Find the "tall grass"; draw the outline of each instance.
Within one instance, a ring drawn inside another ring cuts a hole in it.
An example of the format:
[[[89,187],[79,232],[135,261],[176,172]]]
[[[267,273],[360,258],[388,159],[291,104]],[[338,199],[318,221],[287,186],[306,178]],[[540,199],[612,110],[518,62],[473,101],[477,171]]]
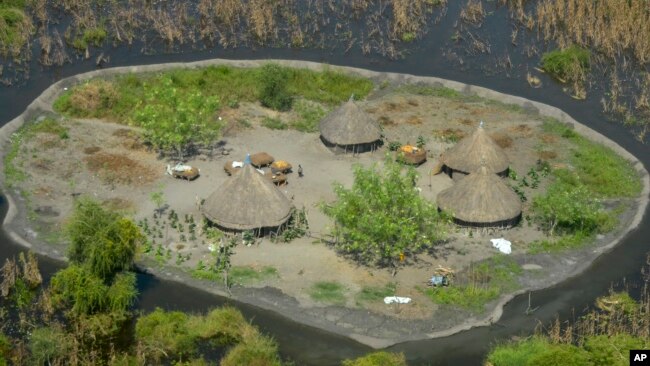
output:
[[[614,293],[597,299],[595,309],[573,321],[562,324],[557,320],[545,328],[538,327],[535,336],[520,341],[496,345],[487,357],[487,363],[493,366],[538,365],[596,365],[621,366],[629,364],[629,349],[647,349],[650,345],[650,304],[646,287],[641,299],[637,303],[626,293]]]

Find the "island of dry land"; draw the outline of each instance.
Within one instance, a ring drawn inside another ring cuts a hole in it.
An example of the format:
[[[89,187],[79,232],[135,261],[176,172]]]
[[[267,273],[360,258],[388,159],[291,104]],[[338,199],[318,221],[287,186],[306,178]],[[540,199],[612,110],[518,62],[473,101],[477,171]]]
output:
[[[137,222],[148,239],[141,249],[139,264],[141,269],[284,314],[295,320],[342,334],[378,348],[402,341],[445,335],[498,320],[503,305],[515,294],[546,287],[584,270],[596,257],[612,247],[639,222],[648,200],[648,175],[642,165],[620,147],[554,108],[479,88],[436,79],[324,66],[310,63],[280,62],[270,80],[259,62],[212,61],[191,65],[162,65],[101,71],[61,81],[46,91],[23,115],[4,128],[4,189],[13,205],[4,227],[35,250],[62,258],[66,252],[65,223],[79,200],[93,199]],[[510,163],[509,176],[500,179],[517,193],[523,208],[521,220],[514,228],[461,228],[433,211],[438,238],[415,248],[406,247],[398,254],[376,258],[346,251],[344,235],[334,236],[337,225],[327,207],[334,207],[347,193],[363,191],[354,180],[373,173],[380,180],[394,164],[394,149],[405,144],[418,145],[427,151],[427,161],[417,166],[404,166],[404,171],[415,170],[416,199],[428,208],[435,207],[437,194],[460,180],[438,172],[439,155],[476,130],[481,120],[485,131],[505,153]],[[200,204],[231,177],[224,170],[224,164],[263,151],[294,166],[284,185],[277,186],[309,223],[290,225],[286,235],[254,237],[248,233],[237,234],[228,274],[231,289],[225,289],[223,267],[214,268],[218,252],[211,245],[228,242],[231,235],[206,224]],[[353,96],[356,105],[382,127],[383,145],[369,153],[349,154],[335,152],[322,143],[317,124]],[[174,179],[165,171],[180,161],[200,169],[200,176],[193,180]],[[454,271],[449,287],[428,287],[427,282],[440,266]],[[512,253],[503,254],[491,245],[492,238],[504,238],[512,242]],[[384,296],[411,297],[410,304],[384,304]],[[265,100],[265,89],[278,99]]]

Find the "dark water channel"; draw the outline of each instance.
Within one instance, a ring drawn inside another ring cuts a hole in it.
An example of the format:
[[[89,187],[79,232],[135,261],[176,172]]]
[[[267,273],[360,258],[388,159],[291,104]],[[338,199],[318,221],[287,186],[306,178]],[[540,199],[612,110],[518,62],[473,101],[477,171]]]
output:
[[[544,88],[530,89],[523,76],[534,64],[511,45],[508,35],[510,31],[504,9],[498,9],[484,23],[482,33],[490,35],[492,50],[490,55],[471,56],[449,44],[458,10],[457,2],[453,1],[441,23],[432,27],[426,37],[401,61],[390,61],[380,58],[367,57],[353,51],[344,55],[340,50],[239,49],[231,50],[214,49],[198,51],[187,50],[179,54],[142,55],[137,47],[108,49],[111,59],[110,66],[120,66],[172,62],[185,62],[213,58],[252,59],[273,58],[306,60],[385,71],[440,77],[477,85],[539,101],[561,108],[576,119],[615,141],[636,156],[650,169],[650,147],[635,140],[632,133],[620,125],[609,122],[600,111],[599,94],[592,92],[587,100],[577,101],[566,96],[559,85],[542,75]],[[532,305],[541,307],[530,317],[523,314],[529,303],[527,295],[517,297],[507,305],[499,322],[489,327],[478,328],[441,339],[410,342],[393,346],[388,350],[406,353],[410,365],[479,365],[491,344],[514,336],[530,334],[538,323],[547,323],[559,315],[562,320],[572,319],[593,304],[595,298],[606,293],[612,285],[620,286],[624,279],[627,284],[642,284],[640,270],[650,249],[650,216],[646,212],[640,228],[632,233],[616,248],[599,259],[583,274],[554,287],[531,293]],[[295,323],[278,315],[243,304],[232,303],[266,333],[272,335],[279,342],[282,356],[294,360],[297,365],[337,365],[343,359],[358,356],[371,350],[367,347],[345,338]],[[158,307],[188,311],[201,311],[230,302],[229,300],[175,283],[160,280],[150,275],[140,274],[137,279],[141,293],[138,306],[145,311]],[[57,69],[43,69],[33,62],[30,79],[12,87],[0,89],[0,123],[4,124],[23,111],[32,100],[53,82],[60,78],[95,69],[94,61],[80,60]],[[0,262],[24,249],[11,241],[0,232]],[[485,67],[496,63],[496,55],[508,53],[514,67],[506,71]],[[40,258],[41,267],[47,278],[63,264],[46,258]],[[3,217],[7,205],[2,198],[0,207]]]

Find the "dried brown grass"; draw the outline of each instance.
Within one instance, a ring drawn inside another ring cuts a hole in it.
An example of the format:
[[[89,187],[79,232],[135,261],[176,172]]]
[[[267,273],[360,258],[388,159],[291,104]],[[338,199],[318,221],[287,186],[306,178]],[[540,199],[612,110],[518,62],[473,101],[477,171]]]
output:
[[[557,158],[557,153],[553,151],[545,150],[543,150],[538,153],[539,158],[545,160],[551,160]]]
[[[406,117],[405,123],[412,125],[419,125],[423,123],[422,119],[418,116],[412,115],[407,118]]]
[[[124,154],[98,153],[84,158],[87,167],[92,173],[96,173],[104,182],[111,184],[144,184],[152,182],[156,177],[155,172],[150,168]]]
[[[481,0],[468,0],[464,8],[461,10],[460,17],[464,22],[475,25],[481,25],[485,17],[485,11],[483,8]]]
[[[492,139],[494,140],[497,145],[504,149],[512,147],[513,143],[513,139],[507,134],[506,133],[498,132],[499,133],[495,133],[491,134]]]
[[[96,146],[91,146],[89,147],[85,147],[83,150],[84,154],[89,155],[95,154],[101,150],[101,148]]]
[[[92,113],[103,107],[110,106],[118,100],[118,93],[112,83],[102,80],[97,80],[93,82],[85,84],[79,87],[76,92],[71,94],[70,100],[72,105],[77,109],[88,113]]]

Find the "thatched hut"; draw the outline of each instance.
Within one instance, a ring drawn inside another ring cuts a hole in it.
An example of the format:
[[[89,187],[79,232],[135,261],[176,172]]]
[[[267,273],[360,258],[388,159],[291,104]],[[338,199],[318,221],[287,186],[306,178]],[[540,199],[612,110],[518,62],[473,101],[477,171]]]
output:
[[[474,133],[464,138],[451,148],[444,152],[441,157],[443,164],[443,169],[451,178],[456,173],[460,173],[465,175],[476,171],[484,163],[488,169],[500,176],[507,176],[510,162],[506,154],[503,150],[487,133],[483,127],[483,121]]]
[[[202,211],[205,217],[219,227],[228,231],[238,231],[253,230],[260,234],[278,230],[285,224],[290,217],[293,210],[293,205],[277,188],[270,180],[259,173],[249,164],[244,164],[239,173],[228,180],[206,199],[202,207]]]
[[[440,210],[448,212],[453,216],[454,220],[458,225],[474,227],[509,227],[517,224],[521,217],[522,208],[520,199],[511,188],[485,166],[481,166],[476,172],[469,175],[461,180],[453,186],[440,192],[437,197],[437,204]]]
[[[350,97],[350,100],[337,109],[332,112],[321,120],[319,126],[321,137],[321,141],[327,146],[337,152],[346,152],[359,153],[375,150],[381,143],[381,131],[378,124],[366,113],[357,106]]]

